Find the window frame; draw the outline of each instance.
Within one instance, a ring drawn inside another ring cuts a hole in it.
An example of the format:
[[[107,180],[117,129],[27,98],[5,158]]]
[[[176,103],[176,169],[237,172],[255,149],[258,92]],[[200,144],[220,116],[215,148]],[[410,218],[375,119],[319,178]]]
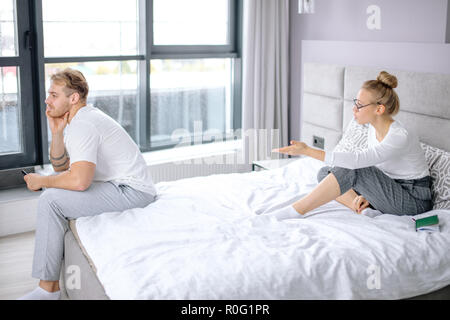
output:
[[[26,105],[30,105],[31,112],[23,112],[27,119],[22,128],[22,133],[31,142],[26,154],[26,161],[20,162],[20,169],[17,165],[18,161],[12,161],[6,166],[0,166],[0,179],[4,170],[13,168],[15,172],[19,172],[21,168],[49,164],[49,150],[47,124],[45,109],[46,90],[45,85],[45,65],[52,63],[80,62],[120,61],[135,60],[138,65],[138,107],[136,111],[136,142],[140,148],[141,152],[149,152],[173,147],[175,145],[167,145],[160,147],[151,146],[151,130],[150,64],[152,59],[193,59],[216,58],[232,58],[234,62],[233,69],[232,126],[233,130],[240,129],[242,121],[241,117],[242,67],[242,28],[243,0],[229,0],[229,43],[225,45],[210,45],[166,46],[153,44],[153,0],[138,0],[138,8],[139,52],[135,55],[52,57],[44,57],[43,10],[42,0],[15,0],[22,5],[17,11],[17,19],[21,26],[18,33],[18,40],[19,46],[25,46],[23,35],[25,30],[30,30],[32,47],[28,52],[29,70],[30,79],[28,84],[21,85],[20,95],[28,98]],[[0,67],[5,63],[16,63],[18,57],[0,58]],[[3,164],[4,156],[0,155],[0,159]],[[20,180],[24,181],[20,174]],[[19,57],[21,52],[19,47]]]

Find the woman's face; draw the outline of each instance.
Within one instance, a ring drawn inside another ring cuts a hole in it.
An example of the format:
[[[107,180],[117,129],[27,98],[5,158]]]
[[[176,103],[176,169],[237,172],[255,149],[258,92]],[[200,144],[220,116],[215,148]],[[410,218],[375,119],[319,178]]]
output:
[[[360,89],[357,96],[356,101],[353,106],[353,114],[355,119],[359,124],[363,124],[370,123],[378,115],[376,114],[377,104],[375,98],[370,91],[364,89]]]

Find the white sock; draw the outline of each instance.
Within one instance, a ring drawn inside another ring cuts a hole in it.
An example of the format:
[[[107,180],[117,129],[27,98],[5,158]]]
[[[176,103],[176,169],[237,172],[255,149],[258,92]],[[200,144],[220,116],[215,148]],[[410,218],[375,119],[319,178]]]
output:
[[[297,212],[292,205],[289,205],[289,206],[282,208],[271,213],[265,214],[265,215],[274,217],[278,220],[291,219],[301,218],[304,216],[303,215]]]
[[[53,292],[49,292],[45,290],[38,286],[37,288],[25,295],[17,299],[18,300],[59,300],[60,298],[60,291]]]
[[[369,208],[366,208],[361,211],[361,215],[364,215],[373,218],[377,216],[384,214],[378,210],[373,209],[368,207]]]

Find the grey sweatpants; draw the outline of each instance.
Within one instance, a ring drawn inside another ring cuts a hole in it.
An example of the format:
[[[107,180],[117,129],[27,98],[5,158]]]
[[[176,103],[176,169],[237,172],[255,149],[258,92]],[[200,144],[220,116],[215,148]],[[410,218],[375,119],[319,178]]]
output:
[[[371,205],[375,209],[385,213],[400,215],[416,215],[428,211],[432,209],[431,180],[430,176],[414,180],[392,179],[375,166],[357,169],[350,169],[339,167],[333,167],[325,166],[319,170],[317,177],[319,182],[332,172],[339,184],[341,193],[343,194],[352,188],[358,194],[363,196]]]
[[[87,190],[83,191],[73,191],[62,189],[50,188],[44,191],[41,195],[38,202],[35,240],[34,257],[32,269],[32,277],[42,280],[53,281],[59,280],[61,265],[64,253],[64,248],[63,244],[65,232],[68,230],[68,221],[74,219],[87,216],[92,216],[107,212],[120,212],[132,208],[143,208],[155,200],[153,195],[138,191],[127,185],[120,185],[118,186],[111,182],[93,182]]]

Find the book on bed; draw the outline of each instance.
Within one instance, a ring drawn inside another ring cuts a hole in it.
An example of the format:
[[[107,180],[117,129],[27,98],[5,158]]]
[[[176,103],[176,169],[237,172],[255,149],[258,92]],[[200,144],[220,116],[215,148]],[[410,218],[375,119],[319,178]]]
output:
[[[437,215],[432,215],[434,216],[431,216],[419,219],[414,219],[416,228],[416,231],[420,231],[433,232],[439,231],[439,220]]]

